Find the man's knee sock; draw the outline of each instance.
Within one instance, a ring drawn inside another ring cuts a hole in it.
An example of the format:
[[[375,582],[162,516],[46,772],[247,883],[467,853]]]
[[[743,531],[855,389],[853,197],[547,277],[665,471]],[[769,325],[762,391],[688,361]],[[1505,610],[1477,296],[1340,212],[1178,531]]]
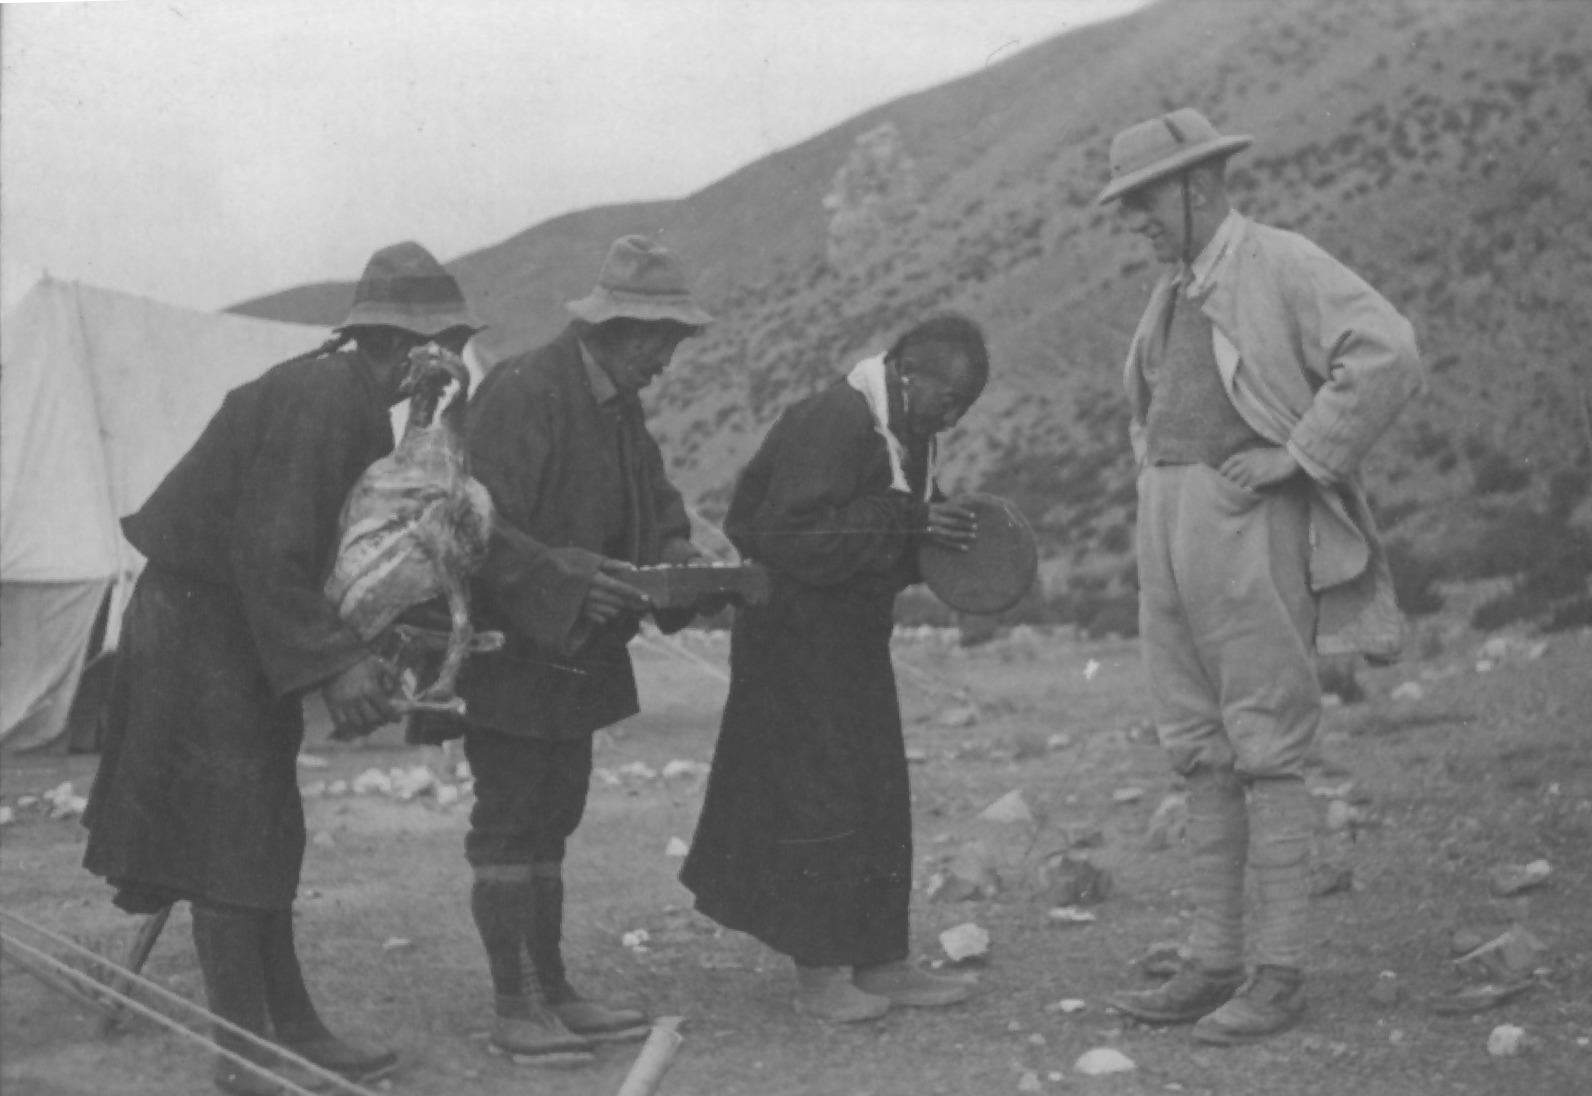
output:
[[[470,899],[472,914],[486,952],[495,993],[500,998],[522,998],[525,993],[522,953],[525,922],[533,908],[534,894],[528,865],[478,865]]]
[[[1188,835],[1193,873],[1191,892],[1196,907],[1189,943],[1192,959],[1207,970],[1230,970],[1243,967],[1244,870],[1249,841],[1249,827],[1242,781],[1232,770],[1202,766],[1187,775]]]
[[[1308,851],[1315,810],[1302,777],[1278,777],[1254,779],[1250,791],[1251,846],[1249,864],[1257,882],[1258,900],[1255,919],[1254,954],[1256,964],[1303,969],[1308,943]]]
[[[536,862],[531,865],[532,882],[534,897],[531,915],[525,926],[525,939],[538,984],[549,1003],[560,1003],[571,996],[562,955],[562,933],[564,902],[564,888],[560,862]]]

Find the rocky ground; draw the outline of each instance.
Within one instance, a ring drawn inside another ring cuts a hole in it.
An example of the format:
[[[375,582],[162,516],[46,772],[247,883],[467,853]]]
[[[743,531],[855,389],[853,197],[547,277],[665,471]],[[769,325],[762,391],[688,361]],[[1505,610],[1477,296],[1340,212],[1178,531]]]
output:
[[[707,1096],[1184,1092],[1214,1096],[1555,1095],[1592,1091],[1592,917],[1592,633],[1485,637],[1439,619],[1426,622],[1414,657],[1397,667],[1360,672],[1365,699],[1332,708],[1310,779],[1321,805],[1313,950],[1308,1021],[1296,1031],[1251,1049],[1196,1049],[1185,1033],[1128,1026],[1101,1007],[1109,991],[1147,979],[1138,962],[1155,942],[1177,943],[1187,925],[1176,788],[1148,732],[1146,698],[1133,644],[1022,630],[969,650],[937,631],[903,636],[898,646],[914,776],[918,879],[913,932],[926,960],[950,964],[940,934],[967,924],[988,933],[988,953],[958,965],[979,980],[974,1001],[943,1013],[895,1013],[876,1024],[832,1030],[791,1014],[789,970],[778,956],[695,915],[674,876],[696,812],[723,694],[724,637],[688,635],[683,656],[659,645],[637,648],[645,714],[602,736],[589,814],[569,853],[570,958],[585,987],[685,1018],[685,1043],[660,1092]],[[298,920],[311,983],[334,1025],[402,1048],[406,1067],[388,1083],[393,1093],[581,1096],[618,1091],[636,1048],[605,1049],[595,1067],[560,1074],[517,1065],[484,1050],[489,988],[466,909],[469,874],[461,856],[470,787],[451,761],[403,747],[386,731],[359,747],[336,746],[313,733],[302,775],[312,836]],[[113,1093],[184,1096],[210,1092],[203,1052],[143,1021],[102,1040],[92,1013],[6,963],[0,999],[0,1083],[17,1096]],[[92,780],[92,757],[9,758],[0,779],[5,825],[0,907],[107,954],[123,953],[135,922],[110,907],[108,889],[79,868],[83,833],[69,814]],[[190,998],[201,994],[184,910],[176,912],[147,970]],[[1519,996],[1484,1011],[1447,1016],[1455,992],[1486,984],[1520,988]],[[1105,1047],[1134,1068],[1094,1077],[1078,1068],[1085,1054]],[[1514,931],[1489,967],[1455,955]]]

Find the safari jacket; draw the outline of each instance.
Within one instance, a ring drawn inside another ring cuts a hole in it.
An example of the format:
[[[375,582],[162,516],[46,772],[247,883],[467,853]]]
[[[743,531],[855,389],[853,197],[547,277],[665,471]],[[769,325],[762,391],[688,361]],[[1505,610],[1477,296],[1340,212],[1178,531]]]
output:
[[[1291,453],[1312,481],[1309,576],[1320,607],[1316,646],[1322,654],[1358,652],[1377,659],[1396,658],[1404,633],[1386,560],[1357,471],[1361,460],[1426,381],[1411,326],[1383,296],[1323,250],[1300,235],[1254,222],[1231,212],[1194,265],[1188,295],[1212,322],[1214,354],[1227,392],[1236,410],[1258,434]],[[1158,356],[1178,278],[1169,270],[1156,285],[1131,342],[1125,367],[1125,382],[1132,409],[1130,436],[1137,461],[1145,461],[1144,425],[1150,399],[1143,363]]]

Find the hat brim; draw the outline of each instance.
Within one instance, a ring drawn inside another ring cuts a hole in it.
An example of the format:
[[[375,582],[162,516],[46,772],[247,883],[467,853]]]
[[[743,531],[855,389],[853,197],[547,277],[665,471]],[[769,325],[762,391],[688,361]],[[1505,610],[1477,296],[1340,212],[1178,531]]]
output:
[[[646,321],[670,321],[692,327],[703,327],[713,322],[714,317],[699,307],[688,297],[635,297],[615,294],[600,288],[580,299],[566,303],[566,308],[578,318],[594,324],[617,318],[628,318]]]
[[[476,334],[485,328],[472,314],[452,306],[435,310],[396,309],[390,306],[366,302],[355,305],[346,319],[333,330],[340,331],[351,327],[370,326],[394,327],[429,338],[454,329],[465,328]]]
[[[1103,205],[1119,198],[1130,191],[1180,172],[1209,159],[1231,155],[1250,146],[1255,138],[1249,135],[1225,135],[1214,140],[1191,146],[1168,158],[1113,179],[1102,191],[1096,200],[1096,204]]]

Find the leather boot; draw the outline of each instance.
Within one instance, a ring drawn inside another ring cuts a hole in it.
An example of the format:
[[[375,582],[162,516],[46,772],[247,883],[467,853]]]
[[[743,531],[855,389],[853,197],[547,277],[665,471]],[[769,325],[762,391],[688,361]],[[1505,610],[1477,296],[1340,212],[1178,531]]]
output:
[[[262,946],[267,1011],[278,1043],[319,1066],[355,1081],[371,1081],[390,1074],[397,1067],[398,1057],[394,1051],[351,1043],[334,1035],[321,1020],[308,993],[296,951],[292,910],[272,912],[266,916]]]
[[[1243,984],[1244,974],[1242,967],[1224,971],[1209,971],[1192,962],[1186,962],[1171,979],[1159,986],[1147,990],[1119,992],[1108,997],[1106,1003],[1112,1009],[1145,1023],[1158,1024],[1177,1024],[1194,1022],[1223,1006]]]
[[[877,1019],[885,1015],[891,1007],[890,998],[866,992],[854,985],[851,967],[812,967],[796,964],[797,988],[793,1006],[798,1013],[831,1023],[853,1023]]]
[[[532,864],[533,904],[526,942],[543,1000],[570,1031],[594,1041],[611,1042],[638,1041],[647,1038],[650,1028],[647,1014],[635,1009],[613,1007],[582,997],[568,981],[561,950],[564,892],[560,864]]]
[[[495,1017],[490,1039],[492,1046],[512,1055],[521,1063],[553,1067],[575,1067],[594,1061],[592,1042],[569,1030],[558,1015],[536,998],[529,996],[505,997],[496,998]]]
[[[1256,1041],[1283,1032],[1294,1026],[1304,1014],[1303,976],[1299,969],[1269,965],[1258,967],[1254,975],[1226,1004],[1202,1018],[1193,1028],[1192,1037],[1199,1042],[1217,1045],[1237,1045]]]
[[[210,1013],[257,1036],[264,1038],[267,1016],[262,945],[267,914],[261,911],[193,905],[193,935]],[[327,1082],[218,1026],[213,1036],[217,1044],[310,1091],[324,1091]],[[225,1057],[217,1057],[212,1078],[219,1089],[234,1096],[278,1096],[282,1089],[279,1083],[262,1078]]]

